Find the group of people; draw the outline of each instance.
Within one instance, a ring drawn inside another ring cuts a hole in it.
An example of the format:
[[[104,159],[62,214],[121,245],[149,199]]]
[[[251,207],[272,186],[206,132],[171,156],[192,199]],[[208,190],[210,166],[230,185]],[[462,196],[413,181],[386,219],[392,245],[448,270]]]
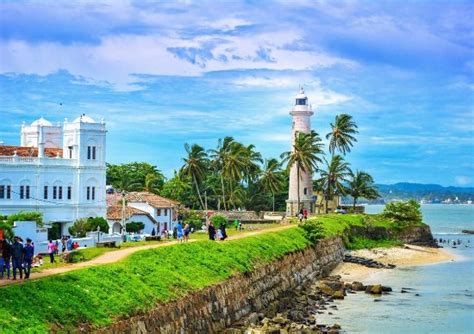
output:
[[[55,261],[55,255],[59,255],[59,250],[61,247],[61,253],[69,252],[76,249],[80,247],[78,243],[79,242],[73,242],[72,238],[69,236],[62,236],[60,240],[49,240],[48,247],[48,253],[50,257],[50,263],[54,263]]]
[[[10,279],[12,270],[13,281],[17,279],[17,272],[19,272],[20,279],[23,279],[23,270],[24,272],[24,278],[27,279],[30,277],[31,268],[34,256],[34,246],[31,239],[27,238],[26,240],[26,244],[23,244],[23,240],[19,237],[15,236],[11,244],[6,240],[0,240],[0,279],[4,279],[6,274],[6,278]]]
[[[174,230],[176,237],[174,238],[178,239],[179,242],[188,242],[189,240],[189,235],[191,232],[191,227],[189,224],[185,224],[184,228],[182,224],[179,220]]]
[[[222,240],[220,241],[227,239],[228,236],[227,235],[225,227],[225,224],[221,224],[217,230],[212,222],[209,222],[207,230],[208,230],[209,240]]]
[[[308,216],[308,210],[305,208],[301,208],[298,214],[298,218],[301,223],[304,220],[302,219],[307,220]]]

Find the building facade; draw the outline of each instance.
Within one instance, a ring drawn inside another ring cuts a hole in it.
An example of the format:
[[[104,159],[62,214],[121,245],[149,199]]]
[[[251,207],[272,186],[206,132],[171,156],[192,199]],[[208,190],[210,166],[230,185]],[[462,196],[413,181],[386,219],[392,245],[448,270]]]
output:
[[[62,234],[68,234],[68,227],[72,225],[75,220],[87,217],[106,216],[105,186],[106,168],[105,160],[106,150],[106,129],[104,121],[96,122],[86,115],[82,115],[71,122],[66,121],[54,125],[42,117],[30,125],[22,125],[20,146],[9,146],[0,144],[0,213],[6,215],[23,211],[37,211],[42,212],[45,223],[56,224]]]
[[[301,208],[307,209],[309,212],[314,213],[314,203],[312,179],[312,174],[301,170],[299,172],[299,183],[298,180],[298,173],[297,166],[294,164],[290,170],[289,189],[286,212],[287,216],[293,216],[297,215]],[[311,133],[311,121],[310,119],[313,114],[312,108],[305,93],[303,88],[301,88],[299,94],[296,95],[295,100],[295,104],[290,113],[292,117],[292,151],[294,148],[295,137],[297,133]],[[298,196],[301,205],[298,208]],[[299,196],[298,195],[298,188],[299,190]]]

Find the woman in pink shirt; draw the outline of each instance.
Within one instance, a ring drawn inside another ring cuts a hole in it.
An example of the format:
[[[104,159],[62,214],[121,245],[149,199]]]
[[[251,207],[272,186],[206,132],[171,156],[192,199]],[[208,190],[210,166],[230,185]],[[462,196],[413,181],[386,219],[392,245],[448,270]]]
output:
[[[49,240],[48,248],[48,252],[50,257],[50,263],[54,263],[55,261],[54,257],[55,249],[55,244],[51,241],[53,240]]]

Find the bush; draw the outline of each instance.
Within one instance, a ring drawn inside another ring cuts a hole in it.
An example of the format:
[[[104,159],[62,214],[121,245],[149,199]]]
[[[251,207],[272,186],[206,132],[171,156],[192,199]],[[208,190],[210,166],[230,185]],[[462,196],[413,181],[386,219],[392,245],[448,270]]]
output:
[[[216,228],[217,227],[223,224],[223,225],[227,225],[228,224],[228,220],[227,216],[220,214],[215,214],[211,216],[210,220],[213,224]]]
[[[8,240],[13,238],[13,225],[15,221],[35,221],[39,227],[42,227],[43,225],[42,213],[33,211],[31,212],[20,211],[20,212],[6,216],[0,216],[0,229],[4,231],[5,236]]]
[[[90,217],[88,218],[82,218],[75,221],[73,225],[69,229],[69,233],[74,236],[81,238],[86,236],[87,232],[92,232],[97,231],[98,226],[101,232],[108,233],[109,229],[109,226],[106,220],[102,217]]]
[[[422,223],[422,214],[420,208],[420,204],[414,200],[410,200],[405,202],[393,202],[386,204],[386,205],[382,214],[385,218],[387,218],[391,220],[399,226],[402,227],[406,225],[416,225]]]
[[[303,229],[306,238],[310,241],[315,244],[321,239],[324,238],[324,228],[321,222],[313,220],[307,220],[300,223],[298,224],[299,228]]]
[[[140,222],[129,222],[131,223],[126,223],[126,231],[129,232],[139,233],[140,231],[144,229],[145,226],[144,223]]]
[[[185,224],[188,224],[196,230],[200,230],[203,224],[200,214],[197,211],[193,210],[189,210],[183,214],[183,220]]]

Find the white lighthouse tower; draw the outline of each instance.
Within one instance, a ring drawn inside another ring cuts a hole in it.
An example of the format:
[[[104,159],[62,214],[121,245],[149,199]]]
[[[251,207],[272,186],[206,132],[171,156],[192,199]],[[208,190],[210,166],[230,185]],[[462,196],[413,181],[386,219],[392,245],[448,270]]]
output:
[[[298,185],[298,175],[297,166],[293,165],[290,171],[289,188],[288,200],[286,201],[287,205],[287,216],[293,216],[297,214],[301,208],[307,209],[309,212],[313,212],[313,195],[312,176],[311,174],[300,170],[299,188]],[[295,104],[290,113],[292,117],[292,143],[294,143],[296,133],[300,132],[307,133],[311,133],[311,123],[310,118],[313,114],[313,112],[303,88],[300,88],[300,92],[295,96]],[[300,206],[298,209],[298,187],[299,189]]]

